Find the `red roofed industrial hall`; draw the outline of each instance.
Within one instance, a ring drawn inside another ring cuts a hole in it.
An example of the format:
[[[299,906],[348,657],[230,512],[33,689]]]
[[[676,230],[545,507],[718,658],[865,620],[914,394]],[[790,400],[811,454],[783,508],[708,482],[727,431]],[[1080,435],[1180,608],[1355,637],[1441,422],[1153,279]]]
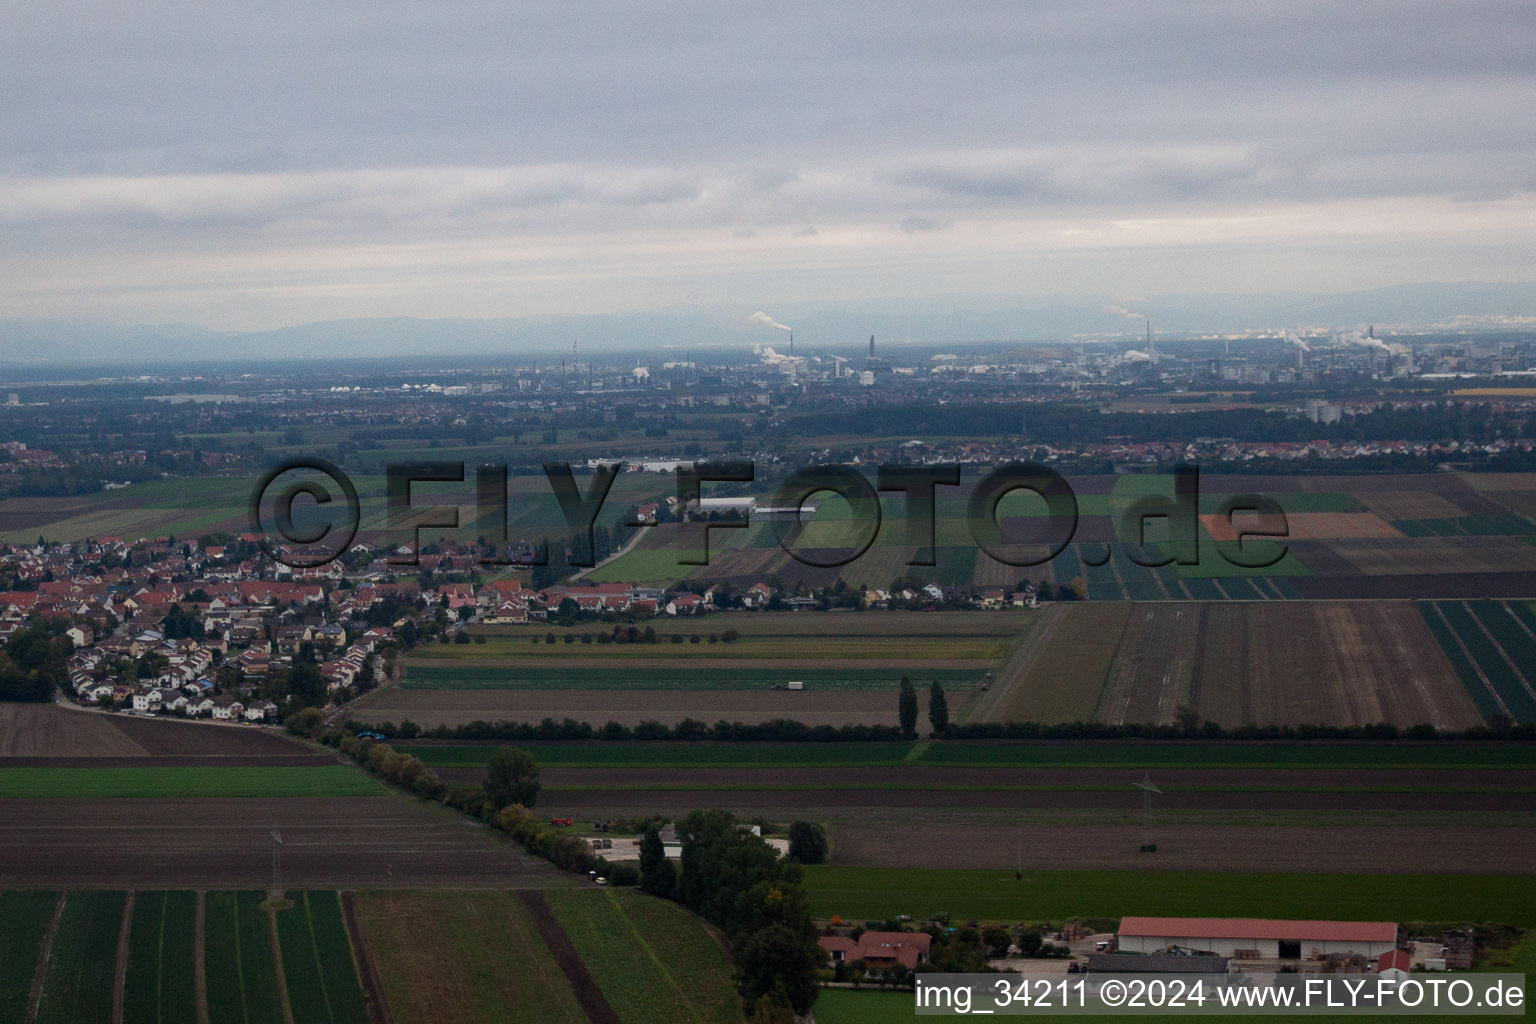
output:
[[[1226,918],[1126,917],[1122,919],[1118,935],[1118,946],[1121,951],[1152,953],[1172,946],[1230,956],[1240,955],[1240,951],[1255,951],[1260,958],[1317,958],[1331,954],[1354,953],[1374,958],[1395,948],[1397,930],[1396,923]]]

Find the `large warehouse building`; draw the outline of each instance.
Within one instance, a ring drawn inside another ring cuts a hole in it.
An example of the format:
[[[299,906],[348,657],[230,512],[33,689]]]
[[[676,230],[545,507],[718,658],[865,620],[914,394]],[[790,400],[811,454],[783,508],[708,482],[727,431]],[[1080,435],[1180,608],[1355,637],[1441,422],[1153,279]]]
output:
[[[1241,951],[1252,951],[1246,955],[1264,958],[1315,958],[1332,954],[1355,953],[1374,958],[1395,948],[1398,927],[1392,922],[1300,921],[1265,919],[1123,917],[1117,937],[1120,951],[1150,953],[1176,946],[1191,950],[1206,951],[1225,956],[1242,956]]]

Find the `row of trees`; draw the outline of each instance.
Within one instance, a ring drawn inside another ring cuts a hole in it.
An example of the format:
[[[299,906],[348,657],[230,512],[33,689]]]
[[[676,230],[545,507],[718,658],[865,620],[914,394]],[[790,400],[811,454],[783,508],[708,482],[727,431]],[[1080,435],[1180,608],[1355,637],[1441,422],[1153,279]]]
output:
[[[578,643],[619,644],[657,644],[663,642],[663,636],[650,624],[644,627],[615,625],[610,633],[599,633],[585,632],[578,634],[569,631],[560,636],[549,630],[542,638],[543,644],[554,645],[562,641],[566,646]],[[711,632],[706,635],[708,644],[733,643],[740,637],[738,631],[729,628],[722,633]],[[665,636],[673,644],[685,643],[685,634],[675,632]],[[686,636],[687,643],[698,644],[704,641],[706,634],[692,633]],[[541,643],[541,638],[535,635],[529,638],[534,645]],[[483,637],[477,636],[476,641],[483,641]],[[572,602],[569,597],[562,604]]]
[[[479,742],[638,741],[661,742],[892,742],[915,738],[919,708],[917,693],[899,695],[900,725],[809,725],[792,719],[749,723],[719,721],[712,725],[690,718],[671,726],[651,720],[632,727],[611,721],[600,727],[568,718],[560,722],[547,718],[540,723],[476,722],[453,727],[439,726],[426,731],[413,722],[366,724],[348,722],[350,731],[372,731],[388,738],[474,741]],[[1057,740],[1098,739],[1295,741],[1300,740],[1333,740],[1374,741],[1493,740],[1536,741],[1536,723],[1517,724],[1500,715],[1488,725],[1459,730],[1441,730],[1427,723],[1404,728],[1385,723],[1356,726],[1243,726],[1227,728],[1213,722],[1155,725],[1145,724],[990,722],[956,724],[948,720],[947,698],[939,685],[938,722],[930,686],[930,725],[935,736],[948,740]]]
[[[898,701],[900,727],[903,737],[911,739],[917,737],[918,697],[910,678],[904,675],[901,679]],[[941,684],[935,679],[929,689],[928,717],[934,736],[943,736],[949,731],[950,725],[946,694]]]
[[[650,719],[632,727],[611,721],[599,727],[567,718],[558,722],[548,717],[538,723],[490,722],[480,721],[452,727],[440,726],[425,730],[412,721],[369,723],[348,722],[347,728],[353,732],[372,731],[388,738],[455,740],[483,742],[597,741],[622,742],[637,741],[798,742],[896,741],[905,737],[899,727],[886,725],[811,726],[795,720],[781,719],[758,723],[718,721],[712,725],[689,717],[671,726]]]
[[[1490,403],[1444,402],[1419,405],[1382,405],[1370,412],[1344,415],[1334,424],[1318,424],[1293,414],[1255,409],[1205,410],[1169,414],[1110,411],[1069,404],[986,404],[882,403],[846,410],[791,415],[779,428],[787,435],[800,437],[824,435],[976,437],[1016,438],[1022,416],[1028,415],[1030,440],[1037,444],[1076,445],[1101,443],[1112,437],[1133,436],[1144,440],[1185,443],[1212,436],[1247,441],[1375,440],[1385,438],[1425,441],[1455,440],[1482,442],[1501,437],[1527,436],[1532,419],[1523,412],[1499,411]]]

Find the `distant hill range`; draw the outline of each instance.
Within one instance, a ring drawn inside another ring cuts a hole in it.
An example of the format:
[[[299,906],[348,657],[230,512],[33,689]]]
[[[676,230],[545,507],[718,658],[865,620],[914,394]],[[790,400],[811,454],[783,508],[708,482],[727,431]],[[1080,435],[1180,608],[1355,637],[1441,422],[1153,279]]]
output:
[[[1371,324],[1408,329],[1455,326],[1492,329],[1502,326],[1536,329],[1536,283],[1409,284],[1338,294],[1168,295],[1139,300],[1127,314],[1103,297],[1025,299],[1014,296],[974,296],[833,303],[774,304],[774,315],[793,325],[799,353],[860,347],[871,333],[887,344],[1057,341],[1080,336],[1136,335],[1144,329],[1140,315],[1149,314],[1160,337],[1265,330],[1343,329]],[[786,348],[784,332],[748,326],[746,308],[726,314],[709,308],[637,314],[483,319],[367,318],[316,322],[266,331],[230,332],[193,325],[115,325],[88,321],[0,319],[0,360],[11,363],[178,363],[235,360],[518,354],[557,358],[578,342],[584,352],[645,351],[745,347],[755,343]]]

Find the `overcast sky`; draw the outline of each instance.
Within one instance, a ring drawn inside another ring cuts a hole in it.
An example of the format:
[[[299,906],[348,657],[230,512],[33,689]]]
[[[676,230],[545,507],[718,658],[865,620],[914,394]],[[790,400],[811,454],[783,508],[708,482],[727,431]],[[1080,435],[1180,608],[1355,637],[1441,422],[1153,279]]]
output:
[[[358,3],[86,2],[0,5],[0,317],[74,317],[254,328],[352,316],[521,316],[693,306],[790,316],[797,302],[975,293],[1128,297],[1155,292],[1338,291],[1417,281],[1530,281],[1536,241],[1536,5],[1525,0],[1092,3],[564,3]]]

